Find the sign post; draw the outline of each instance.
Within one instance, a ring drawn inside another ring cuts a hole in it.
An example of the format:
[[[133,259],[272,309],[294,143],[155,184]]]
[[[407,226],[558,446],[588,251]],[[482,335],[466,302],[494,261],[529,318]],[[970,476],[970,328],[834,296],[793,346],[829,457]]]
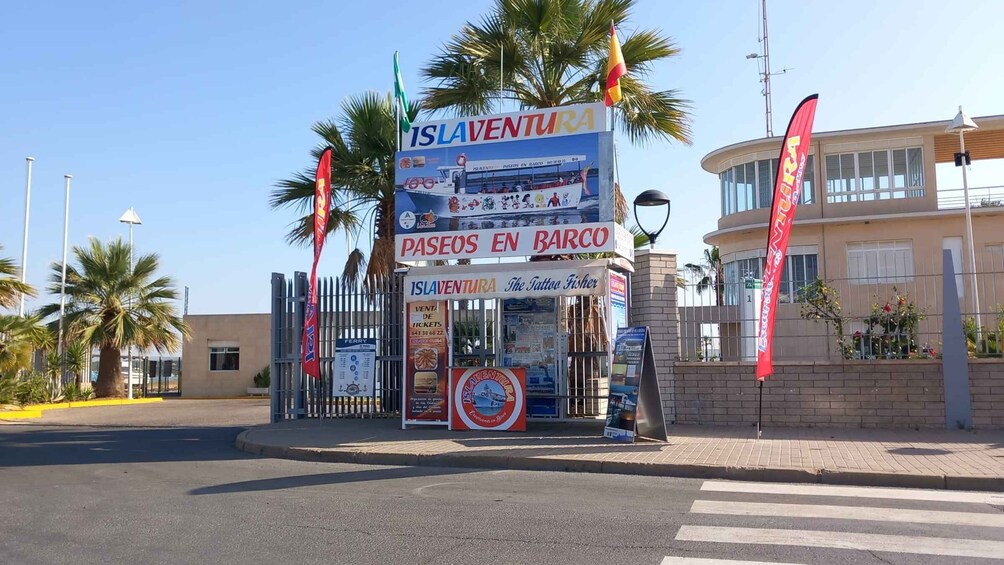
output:
[[[336,346],[333,387],[335,396],[352,396],[373,394],[375,385],[375,371],[377,342],[375,338],[336,338]]]

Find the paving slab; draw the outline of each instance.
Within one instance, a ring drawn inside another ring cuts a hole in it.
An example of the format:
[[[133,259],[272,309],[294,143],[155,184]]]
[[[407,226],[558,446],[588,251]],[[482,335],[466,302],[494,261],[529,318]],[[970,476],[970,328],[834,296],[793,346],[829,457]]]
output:
[[[367,463],[371,464],[591,472],[745,480],[881,486],[1004,491],[1004,431],[925,430],[876,430],[809,428],[766,429],[759,440],[753,427],[669,426],[669,442],[640,441],[630,445],[603,439],[601,421],[531,423],[526,433],[448,431],[443,428],[400,429],[400,421],[384,419],[335,419],[331,420],[293,420],[256,427],[242,432],[235,443],[239,449],[266,456],[315,461]]]

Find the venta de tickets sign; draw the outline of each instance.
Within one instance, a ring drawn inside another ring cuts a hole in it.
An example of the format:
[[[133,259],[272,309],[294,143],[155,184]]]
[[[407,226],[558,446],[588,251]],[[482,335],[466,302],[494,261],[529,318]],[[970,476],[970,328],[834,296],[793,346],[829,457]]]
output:
[[[606,291],[607,272],[605,266],[573,269],[549,269],[541,273],[527,272],[515,274],[508,272],[469,274],[408,276],[405,281],[405,291],[409,301],[420,300],[435,300],[476,296],[480,298],[521,298],[551,296],[589,296],[604,295]]]

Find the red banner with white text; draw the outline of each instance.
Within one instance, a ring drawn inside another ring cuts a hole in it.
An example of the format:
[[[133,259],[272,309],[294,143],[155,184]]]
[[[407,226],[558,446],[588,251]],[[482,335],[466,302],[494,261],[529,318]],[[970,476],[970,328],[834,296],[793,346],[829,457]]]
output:
[[[803,100],[795,110],[786,132],[780,154],[768,232],[766,262],[763,277],[763,290],[757,341],[757,378],[761,381],[767,376],[773,374],[772,360],[774,328],[779,291],[791,229],[803,184],[803,179],[811,141],[811,135],[818,96],[814,94]]]
[[[331,171],[331,148],[326,148],[319,159],[315,180],[314,219],[313,234],[314,256],[310,279],[309,295],[306,307],[304,329],[302,339],[302,359],[304,370],[307,374],[315,378],[320,378],[320,370],[318,346],[319,342],[317,312],[317,281],[316,274],[317,266],[325,240],[328,217],[330,210],[331,188],[330,183]]]

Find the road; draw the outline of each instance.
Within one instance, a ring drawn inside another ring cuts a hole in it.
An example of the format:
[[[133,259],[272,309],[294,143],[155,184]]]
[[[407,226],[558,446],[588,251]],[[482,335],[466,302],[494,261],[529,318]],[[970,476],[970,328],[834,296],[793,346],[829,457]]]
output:
[[[268,409],[262,401],[168,401],[160,405],[85,409],[49,413],[40,424],[0,425],[0,564],[178,563],[410,563],[642,563],[674,565],[726,565],[738,562],[865,564],[993,563],[1004,556],[1004,496],[986,493],[744,483],[610,475],[369,466],[277,460],[246,455],[232,446],[239,430],[264,421]]]

